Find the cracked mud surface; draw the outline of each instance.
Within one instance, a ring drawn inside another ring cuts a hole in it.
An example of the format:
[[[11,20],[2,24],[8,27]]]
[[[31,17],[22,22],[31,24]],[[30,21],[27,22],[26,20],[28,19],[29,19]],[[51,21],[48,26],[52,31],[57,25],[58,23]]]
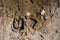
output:
[[[0,0],[0,40],[60,40],[60,0]]]

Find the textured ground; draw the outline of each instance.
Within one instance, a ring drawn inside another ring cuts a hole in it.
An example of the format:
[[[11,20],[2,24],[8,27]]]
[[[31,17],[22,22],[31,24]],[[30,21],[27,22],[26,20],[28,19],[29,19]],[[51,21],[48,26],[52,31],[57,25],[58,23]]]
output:
[[[0,0],[0,40],[60,40],[60,0]]]

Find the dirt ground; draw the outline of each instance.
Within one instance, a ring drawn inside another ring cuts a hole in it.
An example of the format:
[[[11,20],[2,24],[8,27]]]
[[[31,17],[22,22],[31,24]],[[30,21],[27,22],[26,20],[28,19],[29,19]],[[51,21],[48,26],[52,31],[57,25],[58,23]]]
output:
[[[0,0],[0,40],[60,40],[60,0]]]

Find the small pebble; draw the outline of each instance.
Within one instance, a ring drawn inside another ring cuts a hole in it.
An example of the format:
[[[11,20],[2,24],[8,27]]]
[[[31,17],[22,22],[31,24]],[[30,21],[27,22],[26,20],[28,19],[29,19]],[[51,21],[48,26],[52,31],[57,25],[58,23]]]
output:
[[[45,10],[42,10],[41,15],[44,15],[45,14]]]
[[[32,14],[29,12],[28,11],[26,15],[29,16]]]

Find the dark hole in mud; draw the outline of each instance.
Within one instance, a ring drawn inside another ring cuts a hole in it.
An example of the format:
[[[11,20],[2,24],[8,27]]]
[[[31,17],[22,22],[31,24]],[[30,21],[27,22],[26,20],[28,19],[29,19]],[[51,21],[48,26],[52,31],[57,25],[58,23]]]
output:
[[[44,38],[43,35],[39,35],[43,38]]]
[[[30,0],[32,4],[33,4],[33,0]]]
[[[57,4],[58,2],[58,7],[60,7],[60,0],[58,0],[58,1]]]
[[[57,29],[56,32],[57,33],[58,33]]]

